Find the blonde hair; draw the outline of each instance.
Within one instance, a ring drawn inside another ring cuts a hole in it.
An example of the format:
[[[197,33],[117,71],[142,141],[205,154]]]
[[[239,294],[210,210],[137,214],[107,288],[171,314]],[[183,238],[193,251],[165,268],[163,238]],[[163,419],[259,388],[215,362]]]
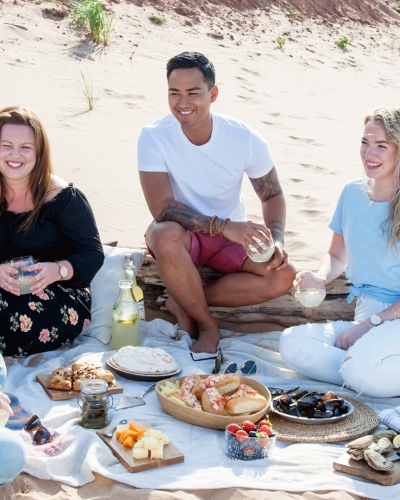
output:
[[[382,222],[381,227],[383,231],[386,229],[388,230],[388,236],[389,246],[395,247],[400,238],[400,107],[396,107],[389,109],[381,106],[364,118],[364,126],[369,122],[378,122],[382,124],[385,130],[387,140],[397,146],[396,165],[394,176],[394,193],[391,199],[389,209],[389,216]]]
[[[49,141],[43,125],[35,113],[27,108],[14,106],[3,108],[0,112],[0,137],[2,128],[5,124],[22,125],[28,126],[33,130],[35,138],[36,162],[34,167],[30,175],[28,188],[32,196],[33,208],[24,222],[21,226],[20,230],[27,234],[33,228],[41,208],[45,202],[47,194],[50,190],[52,185],[52,174],[53,172],[51,158]],[[8,206],[5,196],[5,190],[4,179],[0,173],[0,216]]]

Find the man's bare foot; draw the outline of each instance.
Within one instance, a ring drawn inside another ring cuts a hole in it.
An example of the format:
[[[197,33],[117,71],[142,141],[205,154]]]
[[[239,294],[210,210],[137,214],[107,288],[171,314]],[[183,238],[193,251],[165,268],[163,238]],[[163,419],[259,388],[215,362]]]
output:
[[[190,350],[197,353],[202,353],[200,352],[215,354],[216,352],[218,343],[220,339],[220,335],[218,329],[214,330],[215,329],[209,329],[200,331],[199,336],[199,340],[191,346]]]
[[[198,339],[199,335],[199,329],[197,324],[191,316],[187,314],[185,310],[177,303],[173,297],[169,297],[165,304],[169,312],[175,316],[177,320],[180,329],[185,331],[189,333],[190,337],[194,339]]]

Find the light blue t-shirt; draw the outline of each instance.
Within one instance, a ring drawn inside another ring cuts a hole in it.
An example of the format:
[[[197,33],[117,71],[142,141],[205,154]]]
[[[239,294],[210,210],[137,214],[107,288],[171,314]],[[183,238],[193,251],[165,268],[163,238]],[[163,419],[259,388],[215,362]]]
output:
[[[393,303],[400,299],[400,244],[395,248],[388,246],[388,231],[382,232],[381,224],[388,216],[390,202],[372,202],[366,192],[366,179],[355,179],[345,185],[340,196],[335,212],[329,226],[333,231],[343,235],[347,253],[348,260],[346,276],[354,284],[350,289],[349,302],[357,295],[364,294],[383,302]]]

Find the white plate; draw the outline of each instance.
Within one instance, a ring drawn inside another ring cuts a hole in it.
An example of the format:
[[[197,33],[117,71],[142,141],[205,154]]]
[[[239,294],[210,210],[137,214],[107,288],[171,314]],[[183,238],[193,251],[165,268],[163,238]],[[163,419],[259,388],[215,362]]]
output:
[[[279,399],[280,396],[273,398],[273,400],[270,409],[271,412],[285,420],[295,423],[301,424],[312,425],[316,425],[333,424],[342,421],[354,412],[354,406],[350,402],[343,398],[344,400],[344,404],[349,407],[349,411],[345,414],[336,417],[326,418],[317,418],[299,417],[282,413],[276,410],[273,405],[273,401]]]
[[[142,381],[156,382],[176,375],[180,373],[181,368],[178,364],[178,368],[174,371],[167,374],[142,374],[133,372],[118,366],[114,361],[114,354],[109,357],[107,361],[107,365],[121,376],[125,378],[133,380]]]

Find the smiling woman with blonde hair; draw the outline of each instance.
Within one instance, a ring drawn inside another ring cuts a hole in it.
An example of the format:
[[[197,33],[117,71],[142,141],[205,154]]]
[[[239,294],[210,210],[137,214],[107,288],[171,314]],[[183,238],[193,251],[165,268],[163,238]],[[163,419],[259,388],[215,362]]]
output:
[[[53,174],[49,142],[43,125],[34,112],[24,107],[8,107],[0,110],[0,318],[0,353],[6,356],[25,355],[54,349],[74,340],[89,322],[91,301],[89,285],[94,276],[103,263],[104,256],[93,214],[86,197],[78,190]],[[12,260],[31,255],[33,260],[26,270],[37,274],[29,278],[28,288],[24,294],[18,278],[18,271]]]
[[[373,397],[392,397],[400,395],[400,259],[400,106],[392,109],[378,108],[365,118],[360,153],[366,177],[348,182],[343,189],[335,212],[329,226],[333,231],[331,246],[321,262],[318,273],[303,271],[297,274],[293,285],[296,290],[301,289],[304,277],[313,279],[316,287],[333,280],[346,269],[346,276],[353,284],[350,288],[349,302],[357,296],[354,322],[337,321],[324,324],[308,324],[291,328],[283,332],[280,341],[280,352],[288,366],[314,379],[340,385],[344,384],[358,392]]]

